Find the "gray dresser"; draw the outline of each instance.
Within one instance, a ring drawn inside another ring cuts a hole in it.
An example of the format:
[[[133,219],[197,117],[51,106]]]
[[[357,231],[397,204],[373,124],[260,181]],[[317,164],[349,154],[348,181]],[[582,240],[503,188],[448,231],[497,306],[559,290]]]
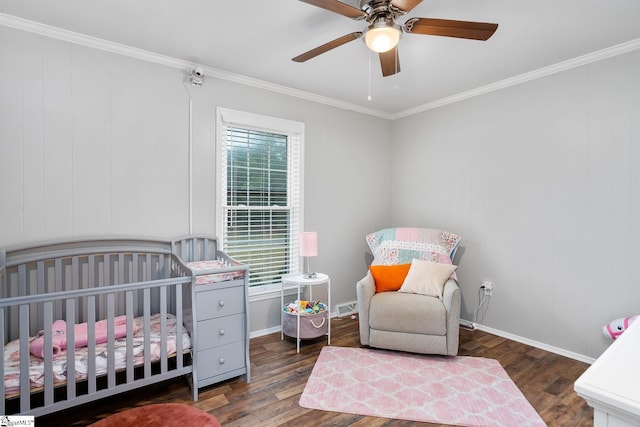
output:
[[[172,252],[187,262],[186,267],[191,271],[193,279],[192,286],[186,287],[183,297],[190,303],[191,312],[186,314],[188,320],[185,324],[192,338],[192,352],[194,369],[192,373],[194,400],[196,400],[199,388],[242,375],[250,382],[248,298],[249,267],[239,263],[217,249],[217,239],[207,236],[186,236],[172,241]]]
[[[194,348],[194,356],[196,367],[198,388],[225,380],[234,377],[245,374],[249,383],[248,347],[246,297],[246,292],[244,280],[231,281],[195,286],[195,323],[197,342]]]

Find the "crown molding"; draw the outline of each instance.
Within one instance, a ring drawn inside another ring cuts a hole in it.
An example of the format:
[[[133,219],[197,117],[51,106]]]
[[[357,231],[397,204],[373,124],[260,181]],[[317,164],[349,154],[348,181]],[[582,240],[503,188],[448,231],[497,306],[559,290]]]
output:
[[[617,45],[542,68],[525,73],[493,83],[428,103],[390,115],[392,120],[410,116],[467,99],[545,77],[585,65],[640,49],[640,39],[635,39]]]
[[[316,94],[226,71],[190,62],[121,44],[43,24],[6,14],[0,12],[0,25],[25,31],[60,40],[117,54],[188,71],[200,66],[207,76],[302,99],[342,109],[356,112],[388,120],[394,120],[413,115],[530,81],[545,77],[571,69],[640,49],[640,39],[636,39],[575,58],[463,92],[392,114]]]
[[[390,120],[391,114],[378,110],[368,108],[312,93],[222,70],[152,52],[122,44],[55,27],[6,14],[0,12],[0,25],[84,46],[179,69],[190,71],[196,67],[202,68],[206,76],[228,81],[302,99],[342,109]]]

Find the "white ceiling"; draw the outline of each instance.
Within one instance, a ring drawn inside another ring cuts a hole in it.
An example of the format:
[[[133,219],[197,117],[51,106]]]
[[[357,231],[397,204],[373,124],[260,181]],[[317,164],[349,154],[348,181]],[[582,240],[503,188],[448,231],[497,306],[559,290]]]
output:
[[[640,0],[425,0],[399,22],[414,16],[499,23],[498,29],[490,41],[480,41],[405,34],[398,47],[402,71],[394,76],[382,78],[377,56],[370,53],[360,39],[302,63],[293,63],[290,58],[347,33],[362,30],[365,24],[296,0],[0,0],[0,12],[198,64],[337,100],[392,115],[468,91],[626,42],[640,40]],[[344,0],[353,5],[358,0]]]

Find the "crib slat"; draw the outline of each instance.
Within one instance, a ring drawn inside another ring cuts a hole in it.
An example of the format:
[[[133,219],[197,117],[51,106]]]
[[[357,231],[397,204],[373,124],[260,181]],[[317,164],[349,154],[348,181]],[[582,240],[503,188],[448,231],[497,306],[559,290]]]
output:
[[[20,315],[19,329],[20,345],[19,343],[20,353],[20,410],[22,413],[27,412],[30,408],[30,388],[29,365],[29,305],[25,304],[19,306],[19,317]]]
[[[138,253],[134,253],[132,259],[132,275],[131,282],[140,282],[144,280],[144,279],[139,276],[139,255]],[[134,293],[134,307],[137,307],[138,295],[138,293]]]
[[[112,283],[110,275],[110,255],[106,253],[104,256],[103,260],[104,264],[104,274],[103,285],[107,285]]]
[[[88,393],[92,394],[96,392],[96,345],[95,322],[96,317],[95,308],[95,296],[92,295],[87,298],[87,317],[88,339],[88,352],[87,371]]]
[[[176,303],[176,355],[177,369],[181,369],[183,366],[183,321],[182,298],[182,285],[178,283],[175,287]]]
[[[27,295],[26,286],[26,265],[22,264],[18,266],[18,295],[21,296]]]
[[[160,289],[160,303],[161,325],[161,342],[166,344],[167,340],[167,286],[161,286]],[[167,357],[167,350],[166,345],[161,345],[161,372],[166,373],[168,368]]]
[[[79,273],[80,265],[78,256],[72,256],[72,266],[71,264],[72,271],[72,289],[82,289]],[[74,312],[77,319],[83,319],[82,307],[82,303],[76,304]]]
[[[209,240],[210,239],[206,238],[204,240],[204,260],[208,260],[212,259],[210,252]],[[200,261],[202,260],[197,260]]]
[[[79,273],[78,267],[79,263],[78,260],[78,256],[73,256],[72,259],[72,289],[80,289],[79,282],[80,284],[78,272]]]
[[[71,298],[66,299],[66,323],[67,345],[67,399],[70,400],[76,397],[76,382],[75,359],[75,299]]]
[[[62,261],[60,258],[56,258],[54,262],[54,278],[55,276],[54,288],[55,292],[59,292],[63,290],[62,279]],[[55,316],[58,317],[62,315],[62,301],[57,299],[55,307]]]
[[[151,367],[150,344],[150,340],[145,338],[147,338],[150,336],[150,297],[151,293],[149,288],[145,288],[143,292],[143,307],[144,325],[143,323],[145,341],[144,339],[144,377],[148,379],[151,375]]]
[[[88,269],[87,276],[87,288],[92,289],[94,289],[96,285],[95,283],[95,279],[96,269],[95,270],[96,263],[95,256],[92,254],[87,257],[88,266],[87,271]]]
[[[44,336],[44,344],[43,348],[45,349],[44,360],[44,391],[45,405],[49,405],[53,404],[54,395],[53,376],[53,352],[48,350],[53,348],[52,337],[52,330],[51,326],[53,323],[53,304],[50,300],[43,303],[43,322],[45,335]]]
[[[126,283],[125,280],[125,253],[118,253],[118,284],[122,284]],[[117,307],[122,308],[124,305],[124,295],[120,291],[117,295]]]
[[[152,254],[148,253],[146,255],[146,275],[145,280],[151,280],[151,255]]]
[[[159,277],[168,277],[168,275],[165,270],[165,257],[161,253],[158,257],[158,270],[156,274],[156,278]],[[169,261],[169,265],[170,267],[170,263]]]
[[[43,260],[37,261],[37,293],[41,294],[45,293],[45,264]],[[40,317],[43,312],[43,304],[38,302],[37,307],[37,312],[36,314],[37,318],[36,323],[38,326],[43,325],[47,325],[46,320],[42,320]]]
[[[106,252],[103,259],[104,265],[103,282],[98,286],[106,286],[112,283],[111,274],[110,275],[111,269],[111,265],[110,255]],[[99,319],[104,319],[106,314],[103,310],[99,315]],[[104,304],[104,299],[102,303]]]
[[[37,262],[37,279],[38,277],[37,290],[38,294],[41,294],[46,292],[45,285],[45,272],[46,272],[44,259]]]
[[[114,293],[109,293],[107,296],[107,373],[108,388],[113,388],[115,385],[115,365],[114,320]]]
[[[179,256],[183,259],[191,262],[191,258],[189,256],[188,250],[188,246],[186,245],[187,241],[186,239],[183,239],[179,241],[178,257]]]
[[[126,361],[127,383],[132,383],[134,380],[133,347],[133,291],[127,291],[126,294]]]

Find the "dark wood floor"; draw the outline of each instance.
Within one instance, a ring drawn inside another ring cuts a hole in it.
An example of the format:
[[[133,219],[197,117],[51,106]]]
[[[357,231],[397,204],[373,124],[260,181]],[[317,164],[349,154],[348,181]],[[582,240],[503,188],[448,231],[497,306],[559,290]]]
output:
[[[435,424],[420,423],[306,409],[299,406],[298,401],[321,348],[326,344],[326,338],[303,342],[300,353],[296,354],[295,341],[287,338],[282,342],[279,333],[252,339],[250,347],[252,370],[252,383],[246,384],[243,377],[201,389],[198,402],[191,402],[189,386],[184,379],[177,379],[69,410],[37,418],[36,426],[75,426],[85,425],[122,410],[151,403],[176,402],[189,404],[214,414],[224,426],[373,426],[435,426]],[[593,426],[593,410],[573,391],[573,383],[589,365],[483,332],[461,329],[459,355],[489,357],[499,361],[529,401],[549,426]],[[347,317],[332,320],[332,345],[359,347],[358,321]]]

